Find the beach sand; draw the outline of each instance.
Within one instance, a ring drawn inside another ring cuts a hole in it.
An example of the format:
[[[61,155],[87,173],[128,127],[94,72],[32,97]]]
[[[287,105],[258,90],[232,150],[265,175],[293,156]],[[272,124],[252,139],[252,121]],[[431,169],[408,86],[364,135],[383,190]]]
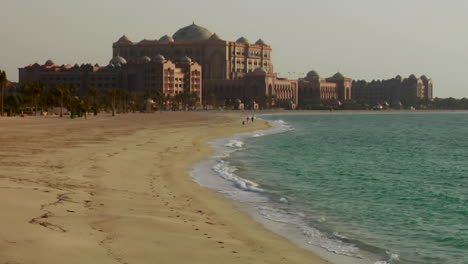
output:
[[[243,113],[164,112],[151,114],[128,114],[112,117],[105,115],[85,119],[53,118],[0,118],[0,264],[64,263],[234,263],[327,263],[311,253],[294,245],[286,239],[267,230],[218,193],[200,186],[187,174],[193,164],[212,153],[207,141],[241,132],[267,128],[268,124],[263,120],[242,127]]]

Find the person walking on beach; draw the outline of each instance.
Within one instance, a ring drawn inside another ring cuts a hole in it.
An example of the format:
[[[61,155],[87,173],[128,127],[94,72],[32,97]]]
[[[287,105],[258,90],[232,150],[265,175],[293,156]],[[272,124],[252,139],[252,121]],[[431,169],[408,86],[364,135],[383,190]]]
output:
[[[249,122],[250,119],[248,115],[246,118],[246,123],[250,123]]]
[[[251,121],[253,124],[254,120],[254,116],[251,117]]]

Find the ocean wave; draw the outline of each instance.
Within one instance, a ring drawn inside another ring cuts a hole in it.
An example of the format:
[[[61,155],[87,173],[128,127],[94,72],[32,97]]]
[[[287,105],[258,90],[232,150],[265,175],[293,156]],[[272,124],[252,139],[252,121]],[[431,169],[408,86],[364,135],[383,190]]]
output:
[[[303,234],[307,237],[307,243],[314,245],[319,246],[325,249],[330,252],[341,255],[360,258],[360,256],[356,255],[359,249],[356,245],[346,243],[342,241],[336,237],[331,237],[325,233],[322,232],[317,229],[307,226],[303,226],[302,229]]]
[[[251,137],[258,137],[265,136],[265,134],[263,133],[256,133]]]
[[[219,192],[223,194],[226,196],[230,199],[235,201],[253,203],[264,203],[269,202],[269,198],[268,197],[263,195],[259,195],[259,193],[252,192],[236,189],[238,190],[224,190]]]
[[[304,213],[289,212],[278,208],[263,206],[257,207],[257,209],[260,215],[269,220],[284,224],[294,225],[300,230],[306,239],[306,243],[316,246],[318,246],[330,252],[351,257],[360,257],[355,254],[359,251],[358,250],[357,246],[341,241],[338,236],[334,236],[324,233],[317,229],[307,225],[304,220]]]
[[[392,253],[387,251],[388,258],[385,260],[378,261],[373,264],[390,264],[394,262],[392,261],[398,261],[399,259],[399,255],[397,254]]]
[[[240,177],[234,174],[234,172],[238,169],[221,160],[219,160],[217,164],[212,167],[213,171],[214,171],[223,178],[228,181],[234,183],[235,186],[241,189],[246,191],[257,192],[263,192],[265,191],[261,188],[260,188],[258,184],[252,181],[247,180]]]
[[[241,148],[243,147],[245,143],[239,140],[233,139],[231,140],[229,140],[229,142],[225,144],[225,146],[233,148]]]

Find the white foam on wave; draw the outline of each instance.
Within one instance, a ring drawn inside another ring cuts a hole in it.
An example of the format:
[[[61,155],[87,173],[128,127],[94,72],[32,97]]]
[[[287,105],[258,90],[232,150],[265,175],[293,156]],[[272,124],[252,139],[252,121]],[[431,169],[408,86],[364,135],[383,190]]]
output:
[[[280,129],[282,131],[289,131],[294,130],[294,127],[293,127],[283,120],[276,120],[271,122],[273,123],[273,124],[276,129]]]
[[[229,142],[225,144],[225,146],[233,148],[242,148],[244,146],[244,142],[241,142],[243,141],[232,139],[234,140],[229,140]]]
[[[251,137],[261,137],[265,135],[266,134],[260,133],[256,133]]]
[[[212,169],[219,175],[226,180],[230,181],[230,182],[234,183],[235,186],[243,190],[247,191],[260,192],[264,192],[264,190],[260,188],[258,184],[252,181],[247,180],[240,177],[234,174],[234,172],[238,169],[221,160],[215,165],[214,165]]]
[[[375,262],[374,264],[390,264],[394,262],[392,261],[398,261],[399,259],[399,255],[397,254],[392,253],[387,251],[388,252],[386,252],[389,256],[387,260],[383,260]]]
[[[253,203],[257,204],[262,203],[267,203],[269,200],[269,198],[263,195],[259,195],[258,193],[254,192],[250,192],[242,190],[224,190],[219,192],[223,194],[226,196],[230,199],[236,201],[244,203]]]
[[[288,212],[284,210],[277,208],[262,206],[257,208],[259,214],[269,220],[280,223],[293,225],[297,227],[302,233],[306,239],[308,244],[320,247],[330,252],[337,254],[342,255],[353,257],[359,257],[356,253],[358,252],[358,248],[352,244],[346,243],[336,238],[330,236],[324,233],[317,229],[307,225],[304,220],[304,215],[300,213],[296,213]]]

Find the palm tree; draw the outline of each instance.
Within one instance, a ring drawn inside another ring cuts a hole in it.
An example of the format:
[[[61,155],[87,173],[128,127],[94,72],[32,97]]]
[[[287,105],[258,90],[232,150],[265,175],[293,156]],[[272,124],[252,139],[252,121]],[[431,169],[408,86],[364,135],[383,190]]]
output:
[[[0,117],[3,116],[4,110],[4,90],[7,83],[7,76],[5,71],[0,71],[0,80],[1,98],[0,116]]]
[[[17,93],[12,93],[14,94],[8,95],[5,99],[6,105],[8,106],[10,114],[9,112],[10,117],[11,116],[14,114],[12,113],[16,113],[23,103],[23,97],[21,94]]]
[[[162,112],[162,111],[166,97],[162,91],[161,90],[157,90],[159,91],[156,91],[156,101],[158,105],[158,107],[160,111],[161,114]]]
[[[46,89],[45,83],[41,81],[28,81],[30,82],[26,82],[22,89],[22,93],[27,97],[30,103],[31,108],[34,108],[34,114],[36,115],[37,112],[39,99]]]
[[[198,93],[194,92],[191,92],[189,96],[189,105],[191,109],[196,109],[197,104],[198,105],[200,97],[199,97]]]
[[[119,90],[116,88],[112,88],[107,91],[107,93],[111,98],[111,102],[112,116],[115,116],[115,109],[117,96],[119,95]]]
[[[212,109],[215,109],[217,105],[217,99],[215,94],[211,93],[210,93],[208,97],[208,104],[212,104],[210,105],[214,108]]]
[[[34,113],[36,116],[37,112],[38,104],[38,100],[45,90],[46,87],[44,82],[40,81],[36,81],[38,82],[34,82],[32,88],[33,88],[31,92],[34,108]]]
[[[165,96],[164,103],[164,107],[167,111],[172,104],[173,98],[173,97],[169,94]]]
[[[65,85],[61,83],[56,83],[52,91],[52,93],[54,96],[57,101],[58,99],[58,101],[60,105],[60,117],[63,117],[63,113],[64,101],[70,94],[70,89]]]
[[[119,89],[120,107],[123,113],[128,113],[128,103],[130,98],[130,94],[127,90],[123,89]]]
[[[96,87],[91,87],[88,91],[88,95],[91,96],[92,100],[92,107],[95,117],[98,113],[99,103],[98,101],[100,93],[100,89],[99,91]]]

